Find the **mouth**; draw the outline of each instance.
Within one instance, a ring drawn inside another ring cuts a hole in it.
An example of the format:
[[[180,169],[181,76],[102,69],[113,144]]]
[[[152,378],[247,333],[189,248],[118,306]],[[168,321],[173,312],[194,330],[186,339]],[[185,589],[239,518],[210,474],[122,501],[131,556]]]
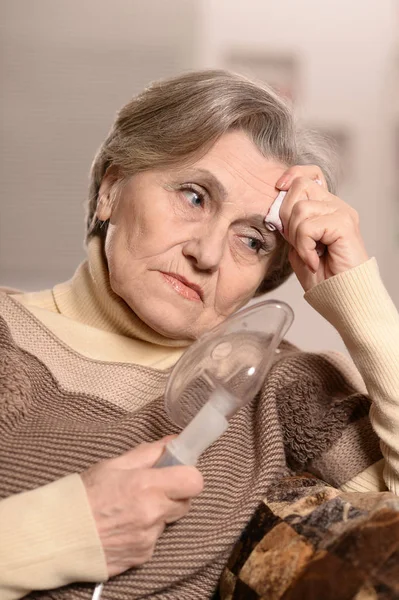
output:
[[[166,273],[161,271],[161,274],[168,284],[169,283],[176,292],[188,300],[199,301],[203,301],[203,293],[202,288],[198,285],[189,281],[182,276],[174,273]]]

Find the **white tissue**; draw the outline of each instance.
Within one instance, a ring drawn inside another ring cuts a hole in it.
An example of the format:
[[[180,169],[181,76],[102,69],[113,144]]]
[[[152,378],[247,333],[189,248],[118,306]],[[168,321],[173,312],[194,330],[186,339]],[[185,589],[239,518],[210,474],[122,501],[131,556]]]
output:
[[[274,201],[269,210],[264,220],[265,226],[271,231],[278,230],[281,234],[283,231],[283,225],[279,215],[280,209],[283,201],[287,192],[281,190],[277,197]]]
[[[279,215],[280,209],[283,201],[287,192],[281,190],[271,206],[264,220],[265,225],[269,231],[273,231],[277,230],[281,233],[283,233],[283,225]],[[316,251],[319,257],[323,255],[325,251],[324,245],[317,241],[316,247]],[[316,178],[315,183],[322,185],[322,181]]]

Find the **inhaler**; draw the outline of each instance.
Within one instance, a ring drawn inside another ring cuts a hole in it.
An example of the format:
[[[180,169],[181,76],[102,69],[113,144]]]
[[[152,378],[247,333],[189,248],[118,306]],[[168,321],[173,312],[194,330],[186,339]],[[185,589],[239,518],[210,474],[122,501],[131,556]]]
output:
[[[172,421],[182,429],[181,433],[167,444],[165,451],[154,467],[158,468],[176,465],[195,465],[202,453],[226,431],[230,420],[242,406],[254,398],[259,391],[274,360],[280,343],[291,325],[294,317],[293,311],[286,303],[272,300],[257,302],[235,313],[213,329],[200,337],[180,358],[173,369],[168,381],[165,394],[165,410]],[[99,600],[104,584],[98,584],[95,589],[92,600]]]

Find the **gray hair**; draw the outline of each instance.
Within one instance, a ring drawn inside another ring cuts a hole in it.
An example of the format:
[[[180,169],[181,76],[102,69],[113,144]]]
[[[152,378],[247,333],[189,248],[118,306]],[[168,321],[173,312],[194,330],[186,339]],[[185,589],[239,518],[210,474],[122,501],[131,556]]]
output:
[[[105,237],[108,223],[99,221],[96,215],[99,192],[102,180],[108,168],[113,166],[118,173],[119,181],[112,190],[115,195],[119,192],[124,181],[136,173],[155,168],[160,169],[194,160],[205,153],[226,132],[234,130],[244,131],[264,156],[290,166],[297,164],[316,164],[322,169],[330,191],[335,190],[331,157],[319,141],[315,141],[309,132],[299,131],[294,122],[292,110],[270,87],[237,74],[222,70],[207,70],[191,72],[153,83],[121,109],[108,136],[96,154],[91,171],[87,217],[87,239],[96,236]],[[288,258],[289,245],[281,238],[264,280],[257,293],[264,293],[280,285],[292,273]]]

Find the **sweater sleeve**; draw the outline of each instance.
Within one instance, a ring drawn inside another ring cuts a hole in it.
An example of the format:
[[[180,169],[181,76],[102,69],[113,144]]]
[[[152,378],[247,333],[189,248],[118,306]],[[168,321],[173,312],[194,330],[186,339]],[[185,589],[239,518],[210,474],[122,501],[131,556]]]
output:
[[[82,480],[78,474],[72,474],[36,489],[11,496],[0,502],[0,599],[5,600],[13,600],[21,598],[33,590],[40,590],[56,588],[76,581],[89,582],[106,581],[107,573],[105,558]]]
[[[372,404],[370,411],[370,420],[380,440],[381,450],[385,459],[383,475],[387,488],[399,496],[399,315],[390,297],[381,280],[376,260],[372,259],[350,270],[329,279],[316,286],[305,294],[305,298],[309,304],[332,324],[341,336],[366,385]]]

